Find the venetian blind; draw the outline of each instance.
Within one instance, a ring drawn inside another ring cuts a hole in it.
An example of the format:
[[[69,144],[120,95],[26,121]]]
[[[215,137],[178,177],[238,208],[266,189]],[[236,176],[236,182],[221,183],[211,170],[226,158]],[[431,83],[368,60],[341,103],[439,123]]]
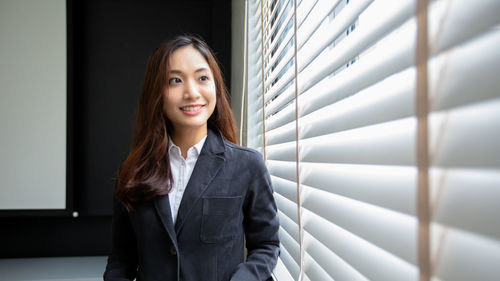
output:
[[[280,221],[281,256],[276,272],[277,280],[496,280],[500,273],[500,226],[496,219],[500,212],[500,137],[500,47],[500,1],[490,0],[471,1],[459,0],[418,1],[414,0],[280,0],[264,1],[248,0],[247,5],[248,49],[248,145],[258,149],[264,154],[273,182]],[[419,53],[425,55],[416,68]]]

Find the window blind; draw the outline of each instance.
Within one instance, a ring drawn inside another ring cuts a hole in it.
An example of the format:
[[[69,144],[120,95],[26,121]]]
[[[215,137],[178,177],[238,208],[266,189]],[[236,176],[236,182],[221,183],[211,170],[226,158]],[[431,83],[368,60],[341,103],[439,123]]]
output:
[[[277,280],[495,280],[500,274],[500,228],[497,217],[500,211],[500,151],[497,146],[500,140],[500,56],[497,50],[500,45],[500,2],[493,0],[468,1],[454,0],[419,1],[415,0],[271,0],[248,0],[248,117],[248,145],[263,152],[273,183],[280,221],[281,257],[275,272]],[[416,34],[427,24],[425,78],[417,75],[416,53],[423,39]],[[428,148],[423,151],[417,149],[422,141],[421,128],[426,128]],[[417,85],[425,87],[427,96],[424,102],[417,100]],[[417,4],[424,5],[425,24],[417,19]],[[427,205],[418,202],[423,186],[428,189]],[[416,111],[422,102],[429,106],[424,116]],[[423,154],[428,158],[428,165],[417,165]],[[420,215],[419,209],[426,208],[430,222]],[[421,174],[427,175],[428,185],[422,185]],[[428,225],[429,232],[421,232]],[[429,241],[429,252],[424,251]]]

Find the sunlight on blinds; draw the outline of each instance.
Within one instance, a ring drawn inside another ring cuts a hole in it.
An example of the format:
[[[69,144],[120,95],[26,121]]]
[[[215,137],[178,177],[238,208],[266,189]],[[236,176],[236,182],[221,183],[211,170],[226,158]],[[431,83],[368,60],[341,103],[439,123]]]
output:
[[[265,153],[266,163],[270,172],[280,216],[281,257],[275,273],[278,280],[395,280],[431,280],[435,281],[496,280],[500,273],[500,226],[497,218],[500,213],[500,114],[500,27],[500,0],[438,0],[428,1],[404,0],[248,0],[249,41],[248,88],[248,145]],[[428,173],[429,202],[430,230],[425,237],[419,236],[419,223],[425,218],[418,213],[425,204],[418,204],[419,172]],[[416,109],[424,103],[430,105],[424,116],[428,124],[428,166],[418,166],[418,128],[423,123]],[[417,77],[416,53],[423,50],[429,52],[425,59],[427,82]],[[428,88],[428,98],[423,102],[416,99],[418,83]],[[416,19],[417,4],[423,4],[426,22]],[[425,241],[430,241],[430,256],[421,255]],[[418,39],[417,32],[428,25],[426,37]],[[424,39],[428,41],[428,49],[416,48]],[[423,270],[422,257],[430,266],[429,271]]]

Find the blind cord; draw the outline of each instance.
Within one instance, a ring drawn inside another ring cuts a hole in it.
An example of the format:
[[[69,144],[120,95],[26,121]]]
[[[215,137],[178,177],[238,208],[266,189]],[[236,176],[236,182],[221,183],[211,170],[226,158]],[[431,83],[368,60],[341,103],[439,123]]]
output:
[[[304,248],[303,250],[302,234],[301,209],[301,199],[300,195],[301,191],[300,184],[300,168],[299,145],[299,120],[298,95],[299,97],[298,88],[298,67],[297,54],[298,50],[297,37],[297,1],[293,1],[294,7],[294,12],[293,16],[294,20],[294,35],[293,33],[294,41],[294,64],[295,92],[295,109],[296,145],[296,171],[297,193],[297,210],[299,234],[300,258],[300,274],[302,277],[304,263],[303,262]]]
[[[428,13],[427,15],[428,0],[418,0],[416,4],[417,22],[417,35],[416,58],[417,73],[416,98],[417,132],[417,153],[416,157],[417,161],[418,177],[418,191],[417,208],[419,225],[418,228],[418,249],[419,281],[430,281],[432,275],[430,261],[430,226],[429,191],[429,162],[428,139],[428,72],[427,66],[428,56]]]
[[[245,17],[244,22],[244,44],[243,49],[244,47],[243,54],[244,52],[243,65],[242,88],[240,114],[240,126],[239,141],[240,145],[246,145],[247,142],[243,143],[243,125],[246,120],[244,112],[245,112],[245,99],[247,95],[247,78],[248,56],[248,22],[249,14],[248,16],[249,11],[248,6],[249,5],[248,0],[245,0],[244,17]]]
[[[261,0],[261,46],[262,50],[261,53],[262,83],[262,116],[263,138],[263,152],[264,160],[267,161],[266,148],[266,139],[265,135],[266,131],[265,124],[265,82],[264,77],[265,79],[264,68],[264,56],[265,52],[264,47],[264,11],[263,13],[264,5],[264,0]]]

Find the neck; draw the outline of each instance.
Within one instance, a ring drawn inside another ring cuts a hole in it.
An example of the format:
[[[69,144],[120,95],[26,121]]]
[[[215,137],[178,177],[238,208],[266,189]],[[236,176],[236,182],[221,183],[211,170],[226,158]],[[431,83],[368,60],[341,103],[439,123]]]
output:
[[[178,130],[174,129],[174,131],[171,137],[172,141],[180,148],[182,156],[186,159],[188,149],[192,147],[202,140],[201,139],[207,135],[207,127],[206,125],[200,128],[190,128]]]

